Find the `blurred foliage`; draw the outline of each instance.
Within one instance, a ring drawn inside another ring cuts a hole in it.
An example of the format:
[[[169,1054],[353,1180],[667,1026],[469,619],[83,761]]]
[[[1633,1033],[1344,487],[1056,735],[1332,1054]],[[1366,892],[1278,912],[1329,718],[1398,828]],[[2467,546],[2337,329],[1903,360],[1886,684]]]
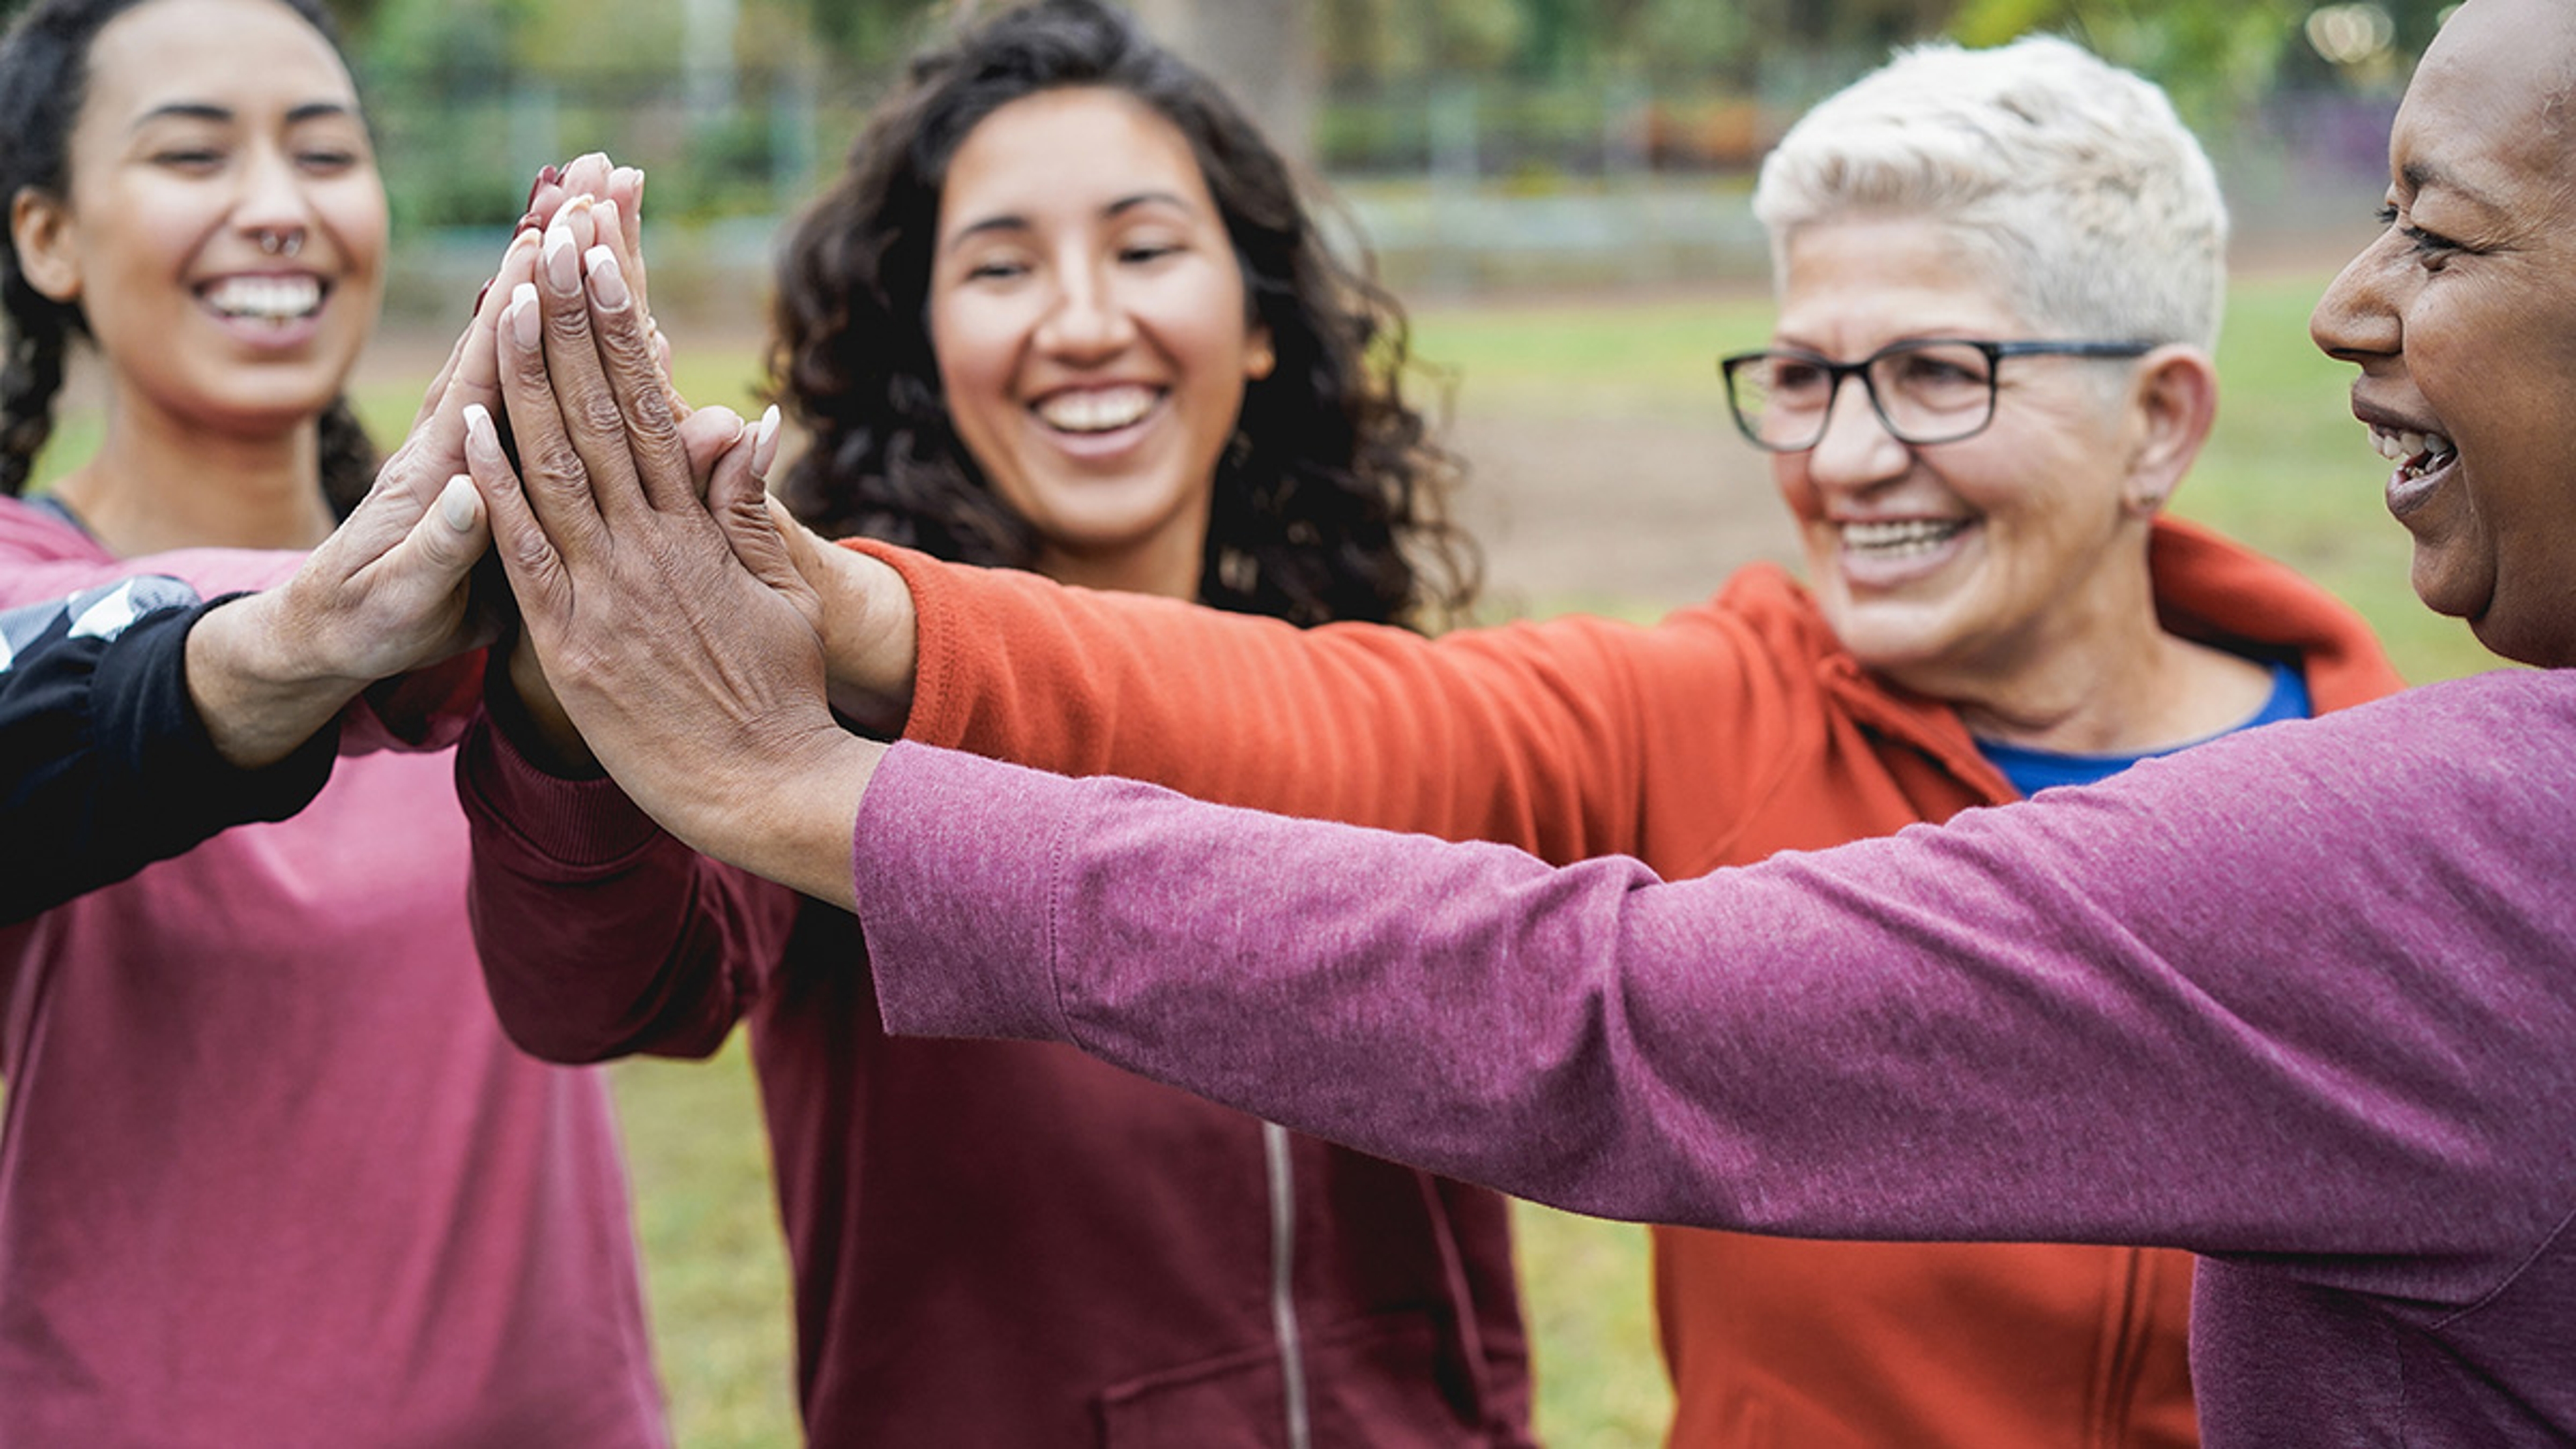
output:
[[[1329,172],[1475,174],[1543,190],[1568,177],[1642,170],[1739,170],[1749,166],[1797,113],[1909,43],[1944,35],[1982,47],[2039,29],[2064,34],[2165,84],[2189,122],[2215,144],[2246,125],[2258,101],[2278,93],[2391,97],[2437,24],[2445,0],[2377,0],[2393,24],[2395,46],[2363,65],[2326,62],[2302,33],[2316,0],[1185,0],[1216,25],[1229,8],[1296,5],[1316,46],[1315,153]],[[910,51],[959,12],[997,8],[1010,0],[332,0],[345,19],[382,141],[397,222],[407,227],[501,226],[534,168],[596,146],[653,172],[656,215],[684,222],[780,214],[814,189]]]

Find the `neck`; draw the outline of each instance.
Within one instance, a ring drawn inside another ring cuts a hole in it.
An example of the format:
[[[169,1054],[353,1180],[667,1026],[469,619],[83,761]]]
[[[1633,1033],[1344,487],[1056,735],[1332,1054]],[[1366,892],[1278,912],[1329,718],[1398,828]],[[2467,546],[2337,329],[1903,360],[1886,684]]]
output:
[[[1205,553],[1205,518],[1188,519],[1187,526],[1167,528],[1116,551],[1075,552],[1042,546],[1035,570],[1058,582],[1093,589],[1146,594],[1183,599],[1198,598]]]
[[[2130,754],[2174,747],[2230,730],[2259,710],[2272,689],[2269,671],[2251,660],[2161,631],[2150,622],[2142,637],[2061,652],[2043,665],[1953,700],[1970,732],[1980,738],[2023,747],[2078,754]]]
[[[1943,661],[1937,670],[1888,669],[1885,673],[1910,689],[1951,703],[1974,736],[1999,743],[2067,753],[2124,754],[2167,748],[2230,730],[2261,708],[2272,687],[2268,670],[2249,659],[2167,633],[2156,623],[2151,584],[2142,562],[2132,579],[2056,608],[2019,637],[1992,642],[1979,656]]]
[[[305,549],[318,545],[335,526],[319,482],[318,424],[313,418],[277,432],[227,433],[184,422],[120,396],[110,410],[106,435],[96,456],[54,488],[110,552],[127,557],[186,547]]]

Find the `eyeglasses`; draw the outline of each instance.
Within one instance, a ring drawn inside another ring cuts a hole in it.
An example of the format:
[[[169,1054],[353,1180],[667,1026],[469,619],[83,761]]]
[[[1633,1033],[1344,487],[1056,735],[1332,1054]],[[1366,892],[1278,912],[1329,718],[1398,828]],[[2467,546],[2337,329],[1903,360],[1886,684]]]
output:
[[[1839,362],[1799,349],[1774,349],[1730,355],[1719,362],[1736,424],[1747,439],[1765,450],[1787,453],[1811,449],[1820,442],[1845,378],[1858,377],[1879,420],[1896,440],[1913,446],[1949,442],[1973,436],[1991,424],[1996,406],[1999,363],[2006,357],[2135,358],[2152,350],[2156,343],[2116,341],[1991,341],[1960,339],[1924,339],[1893,343],[1856,362]]]

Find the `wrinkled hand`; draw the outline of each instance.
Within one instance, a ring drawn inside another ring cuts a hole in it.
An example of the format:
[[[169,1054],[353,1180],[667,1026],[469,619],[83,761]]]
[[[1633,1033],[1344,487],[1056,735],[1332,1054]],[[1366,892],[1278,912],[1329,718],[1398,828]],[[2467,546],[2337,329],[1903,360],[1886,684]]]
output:
[[[211,612],[190,633],[187,660],[191,695],[219,752],[237,767],[254,768],[283,759],[374,682],[444,662],[491,641],[492,625],[471,608],[470,574],[489,543],[483,508],[463,473],[464,410],[498,401],[494,340],[504,298],[490,297],[473,318],[433,382],[403,444],[388,458],[363,501],[284,584]],[[534,235],[515,240],[503,266],[535,257]]]
[[[641,193],[642,173],[620,168],[612,175],[605,156],[582,157],[561,173],[542,177],[532,199],[530,217],[545,216],[541,239],[530,266],[494,280],[505,299],[520,284],[544,276],[548,293],[567,306],[583,285],[580,259],[604,247],[620,280],[641,274],[640,232],[632,206]],[[522,634],[510,644],[501,676],[520,702],[520,714],[535,730],[535,737],[517,740],[538,764],[562,776],[595,774],[600,765],[558,699],[537,652]],[[719,458],[741,435],[740,419],[725,408],[694,412],[669,383],[667,341],[653,328],[639,293],[630,286],[620,316],[640,320],[650,344],[645,350],[694,479],[708,480]],[[566,187],[600,184],[627,197],[624,209],[614,200],[564,194]],[[602,346],[626,345],[622,335],[603,328],[596,335]],[[630,354],[625,360],[631,366],[641,361]]]
[[[858,788],[875,756],[835,725],[825,704],[818,599],[795,569],[769,517],[758,475],[775,454],[775,414],[750,429],[717,408],[693,415],[733,432],[700,499],[690,457],[615,245],[558,246],[552,227],[533,283],[516,283],[497,335],[498,371],[521,461],[514,471],[486,414],[469,417],[469,469],[490,510],[497,549],[519,605],[524,630],[567,717],[611,776],[668,830],[699,849],[830,900],[850,901],[849,849]]]

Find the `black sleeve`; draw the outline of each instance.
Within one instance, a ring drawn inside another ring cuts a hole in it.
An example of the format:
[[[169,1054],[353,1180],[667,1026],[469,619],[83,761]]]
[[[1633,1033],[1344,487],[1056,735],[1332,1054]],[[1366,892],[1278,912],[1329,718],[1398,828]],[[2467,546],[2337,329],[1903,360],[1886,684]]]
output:
[[[219,757],[189,695],[185,666],[186,636],[198,619],[235,596],[204,603],[178,581],[144,576],[56,600],[0,612],[0,924],[16,922],[189,849],[235,823],[287,818],[307,804],[327,781],[336,751],[338,726],[328,726],[282,762],[257,770],[239,770]]]

